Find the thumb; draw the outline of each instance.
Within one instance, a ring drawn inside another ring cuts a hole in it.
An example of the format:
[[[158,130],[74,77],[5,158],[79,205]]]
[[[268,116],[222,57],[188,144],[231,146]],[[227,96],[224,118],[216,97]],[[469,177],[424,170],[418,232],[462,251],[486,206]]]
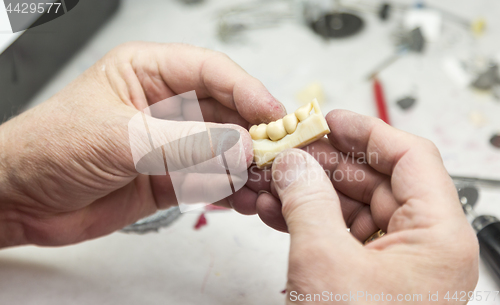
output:
[[[282,203],[282,212],[290,234],[292,245],[310,244],[333,239],[336,243],[349,240],[354,241],[347,231],[341,210],[339,199],[327,175],[317,161],[311,155],[301,150],[293,149],[284,152],[275,159],[272,169],[272,177],[274,185]]]
[[[251,138],[247,130],[237,125],[196,122],[183,122],[159,119],[151,117],[141,112],[137,112],[129,122],[128,127],[130,145],[135,166],[139,173],[151,175],[163,175],[167,172],[182,171],[186,173],[218,173],[227,170],[235,173],[245,171],[251,163],[253,156]]]

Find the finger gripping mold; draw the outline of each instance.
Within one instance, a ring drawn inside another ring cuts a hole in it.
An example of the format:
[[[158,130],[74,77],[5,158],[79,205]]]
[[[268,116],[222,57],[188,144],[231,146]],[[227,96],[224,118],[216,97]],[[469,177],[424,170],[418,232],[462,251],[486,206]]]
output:
[[[300,148],[314,142],[331,132],[316,99],[309,103],[301,107],[291,114],[286,115],[285,117],[274,122],[252,126],[249,131],[253,141],[254,156],[254,160],[258,167],[262,169],[270,166],[277,155],[284,150],[292,148]]]

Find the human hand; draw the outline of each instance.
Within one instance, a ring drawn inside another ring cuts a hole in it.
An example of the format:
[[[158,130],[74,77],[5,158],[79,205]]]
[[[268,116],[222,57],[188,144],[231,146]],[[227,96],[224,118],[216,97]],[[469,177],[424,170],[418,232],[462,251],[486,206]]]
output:
[[[258,213],[264,221],[275,228],[289,231],[291,238],[287,291],[287,304],[323,304],[341,301],[346,304],[367,304],[372,296],[380,303],[406,298],[405,303],[430,303],[429,296],[438,293],[438,304],[465,304],[468,299],[467,293],[474,290],[478,277],[478,245],[476,237],[461,208],[456,189],[443,165],[439,152],[432,142],[391,127],[379,120],[345,111],[334,111],[325,116],[332,132],[328,141],[317,142],[307,150],[314,156],[297,149],[286,151],[277,157],[272,168],[272,194],[262,193],[257,200]],[[366,245],[360,243],[379,229],[385,230],[386,235]],[[315,302],[307,301],[308,294],[313,298],[317,294]],[[459,300],[451,299],[456,291]],[[449,300],[444,299],[448,293]]]
[[[2,138],[0,150],[0,247],[28,244],[54,246],[74,243],[108,234],[156,211],[177,204],[170,175],[150,176],[138,174],[132,158],[127,124],[138,111],[165,99],[195,89],[205,121],[223,124],[163,121],[155,131],[158,137],[165,139],[177,139],[194,132],[208,128],[232,128],[240,134],[244,150],[229,157],[236,163],[242,163],[246,169],[253,157],[251,139],[246,129],[249,125],[278,119],[285,114],[284,108],[267,90],[262,84],[221,53],[186,45],[133,42],[120,46],[112,51],[64,89],[46,102],[12,119],[0,127]],[[168,158],[186,167],[212,157],[200,149],[200,144],[193,141],[178,141],[165,152]],[[247,214],[255,213],[256,192],[244,187],[233,195],[217,203]],[[189,109],[181,108],[175,110],[189,113]],[[219,139],[211,139],[215,148]]]

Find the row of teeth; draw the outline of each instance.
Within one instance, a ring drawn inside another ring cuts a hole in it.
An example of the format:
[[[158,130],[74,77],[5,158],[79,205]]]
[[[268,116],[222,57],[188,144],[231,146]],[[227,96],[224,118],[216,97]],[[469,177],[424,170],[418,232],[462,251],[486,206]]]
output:
[[[293,113],[286,115],[284,118],[268,124],[253,125],[250,129],[249,132],[253,140],[258,140],[269,139],[273,141],[277,141],[283,138],[288,134],[292,134],[297,129],[298,123],[303,121],[309,116],[312,109],[312,103],[307,103],[309,104],[303,106],[298,109]]]

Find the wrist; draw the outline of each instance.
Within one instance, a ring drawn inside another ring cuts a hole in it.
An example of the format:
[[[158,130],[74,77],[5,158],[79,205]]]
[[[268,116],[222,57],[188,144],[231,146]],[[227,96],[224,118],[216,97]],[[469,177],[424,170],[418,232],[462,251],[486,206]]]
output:
[[[11,152],[16,150],[15,143],[10,143],[8,130],[9,128],[8,122],[0,125],[0,249],[3,248],[24,244],[25,242],[23,226],[21,220],[21,215],[18,208],[15,197],[21,197],[13,186],[10,167],[13,163],[11,159],[14,157]]]

